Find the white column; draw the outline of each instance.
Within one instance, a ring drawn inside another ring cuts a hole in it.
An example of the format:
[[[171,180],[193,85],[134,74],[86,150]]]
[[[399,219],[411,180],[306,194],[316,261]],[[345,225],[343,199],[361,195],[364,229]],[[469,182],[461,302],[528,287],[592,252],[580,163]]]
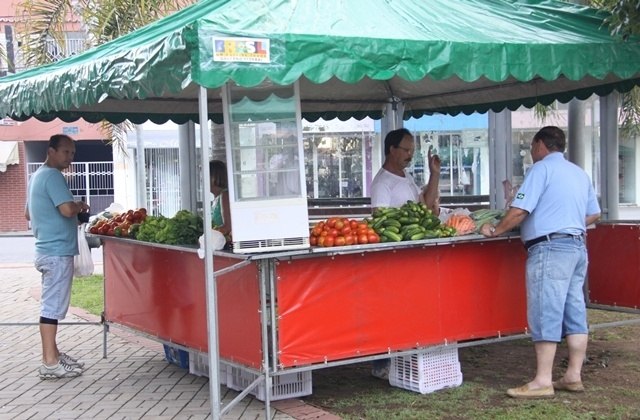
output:
[[[570,101],[568,109],[568,152],[569,160],[584,169],[586,169],[586,150],[585,121],[585,103],[577,99],[574,99]]]
[[[179,162],[180,184],[180,191],[181,209],[185,209],[195,213],[197,207],[197,180],[196,169],[197,169],[196,160],[195,123],[189,122],[178,126],[179,146]]]
[[[147,203],[146,196],[147,190],[146,185],[146,181],[144,137],[144,133],[142,125],[136,123],[135,127],[136,137],[136,200],[136,207],[140,208],[142,207],[147,208]]]
[[[606,220],[619,220],[619,163],[618,112],[618,106],[619,96],[617,92],[613,92],[607,96],[600,99],[600,109],[601,123],[600,127],[601,135],[601,198],[602,218]]]
[[[491,208],[503,209],[506,205],[507,201],[504,184],[506,182],[511,183],[513,170],[512,155],[512,134],[511,111],[505,110],[499,113],[489,111],[489,137],[488,142],[490,151],[489,156],[490,204]]]

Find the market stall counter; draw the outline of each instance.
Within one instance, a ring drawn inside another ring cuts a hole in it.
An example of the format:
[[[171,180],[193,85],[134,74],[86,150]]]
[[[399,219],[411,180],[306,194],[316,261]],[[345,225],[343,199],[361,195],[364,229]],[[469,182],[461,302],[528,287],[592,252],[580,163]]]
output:
[[[486,239],[477,234],[460,237],[402,242],[249,254],[220,251],[214,253],[220,357],[225,361],[259,371],[267,366],[274,371],[291,368],[314,369],[329,366],[336,361],[356,362],[370,359],[374,356],[444,344],[526,332],[526,297],[524,280],[525,252],[517,236]],[[161,245],[106,236],[103,240],[105,284],[105,321],[122,325],[167,342],[204,352],[208,347],[204,263],[197,255],[196,248]]]

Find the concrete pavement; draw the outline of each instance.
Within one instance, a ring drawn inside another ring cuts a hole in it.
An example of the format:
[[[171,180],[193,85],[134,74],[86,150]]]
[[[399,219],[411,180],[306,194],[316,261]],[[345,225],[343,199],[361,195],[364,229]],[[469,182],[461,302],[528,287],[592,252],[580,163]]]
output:
[[[0,325],[0,346],[0,359],[2,366],[0,373],[0,419],[211,419],[208,378],[189,374],[187,370],[166,362],[161,344],[113,327],[108,334],[107,359],[103,358],[103,327],[86,323],[99,321],[96,317],[74,308],[63,322],[76,322],[81,324],[59,326],[58,343],[61,350],[86,361],[84,374],[77,378],[45,381],[38,379],[37,370],[41,362],[40,338],[37,325],[17,326],[5,324],[36,322],[39,316],[39,274],[30,263],[0,263]],[[339,418],[295,399],[272,402],[271,411],[267,417],[262,402],[251,397],[246,397],[232,409],[223,419],[336,419]],[[238,393],[223,386],[222,391],[224,405],[234,398]],[[96,265],[97,271],[102,270],[102,265]]]

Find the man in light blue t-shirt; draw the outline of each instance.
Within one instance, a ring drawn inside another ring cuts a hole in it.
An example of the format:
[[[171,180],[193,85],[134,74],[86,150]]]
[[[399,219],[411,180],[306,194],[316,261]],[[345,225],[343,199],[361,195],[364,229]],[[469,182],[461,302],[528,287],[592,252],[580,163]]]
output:
[[[75,201],[61,172],[72,163],[75,153],[75,143],[69,136],[57,134],[50,138],[45,162],[33,175],[29,183],[27,204],[25,208],[25,217],[30,220],[36,243],[35,268],[42,273],[41,311],[39,323],[43,355],[39,374],[42,379],[68,378],[81,375],[84,363],[58,350],[56,340],[58,321],[64,319],[69,308],[74,267],[74,256],[78,254],[77,231],[79,213],[88,212],[89,208],[83,201]]]
[[[529,170],[506,215],[497,225],[486,224],[481,227],[481,233],[490,238],[509,231],[521,223],[521,238],[527,251],[526,272],[527,306],[527,318],[536,356],[536,374],[533,380],[522,386],[507,390],[507,394],[514,398],[540,398],[553,396],[556,390],[575,392],[584,392],[581,376],[582,365],[586,355],[588,332],[586,306],[583,290],[587,269],[587,252],[585,244],[586,227],[600,219],[600,209],[590,178],[581,168],[565,159],[563,153],[566,146],[566,139],[563,131],[557,127],[547,126],[538,131],[531,142],[531,154],[534,164]],[[557,345],[565,338],[569,349],[569,365],[560,380],[552,381],[553,366]]]

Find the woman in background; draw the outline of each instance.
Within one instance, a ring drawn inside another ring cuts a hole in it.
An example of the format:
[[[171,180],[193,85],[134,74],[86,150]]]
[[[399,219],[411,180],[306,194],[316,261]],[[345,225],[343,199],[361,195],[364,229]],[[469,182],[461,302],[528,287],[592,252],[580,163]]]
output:
[[[231,239],[231,221],[229,200],[228,187],[227,167],[225,163],[219,160],[214,160],[210,162],[210,176],[211,192],[214,196],[211,212],[212,222],[212,227],[224,235],[229,243]]]

